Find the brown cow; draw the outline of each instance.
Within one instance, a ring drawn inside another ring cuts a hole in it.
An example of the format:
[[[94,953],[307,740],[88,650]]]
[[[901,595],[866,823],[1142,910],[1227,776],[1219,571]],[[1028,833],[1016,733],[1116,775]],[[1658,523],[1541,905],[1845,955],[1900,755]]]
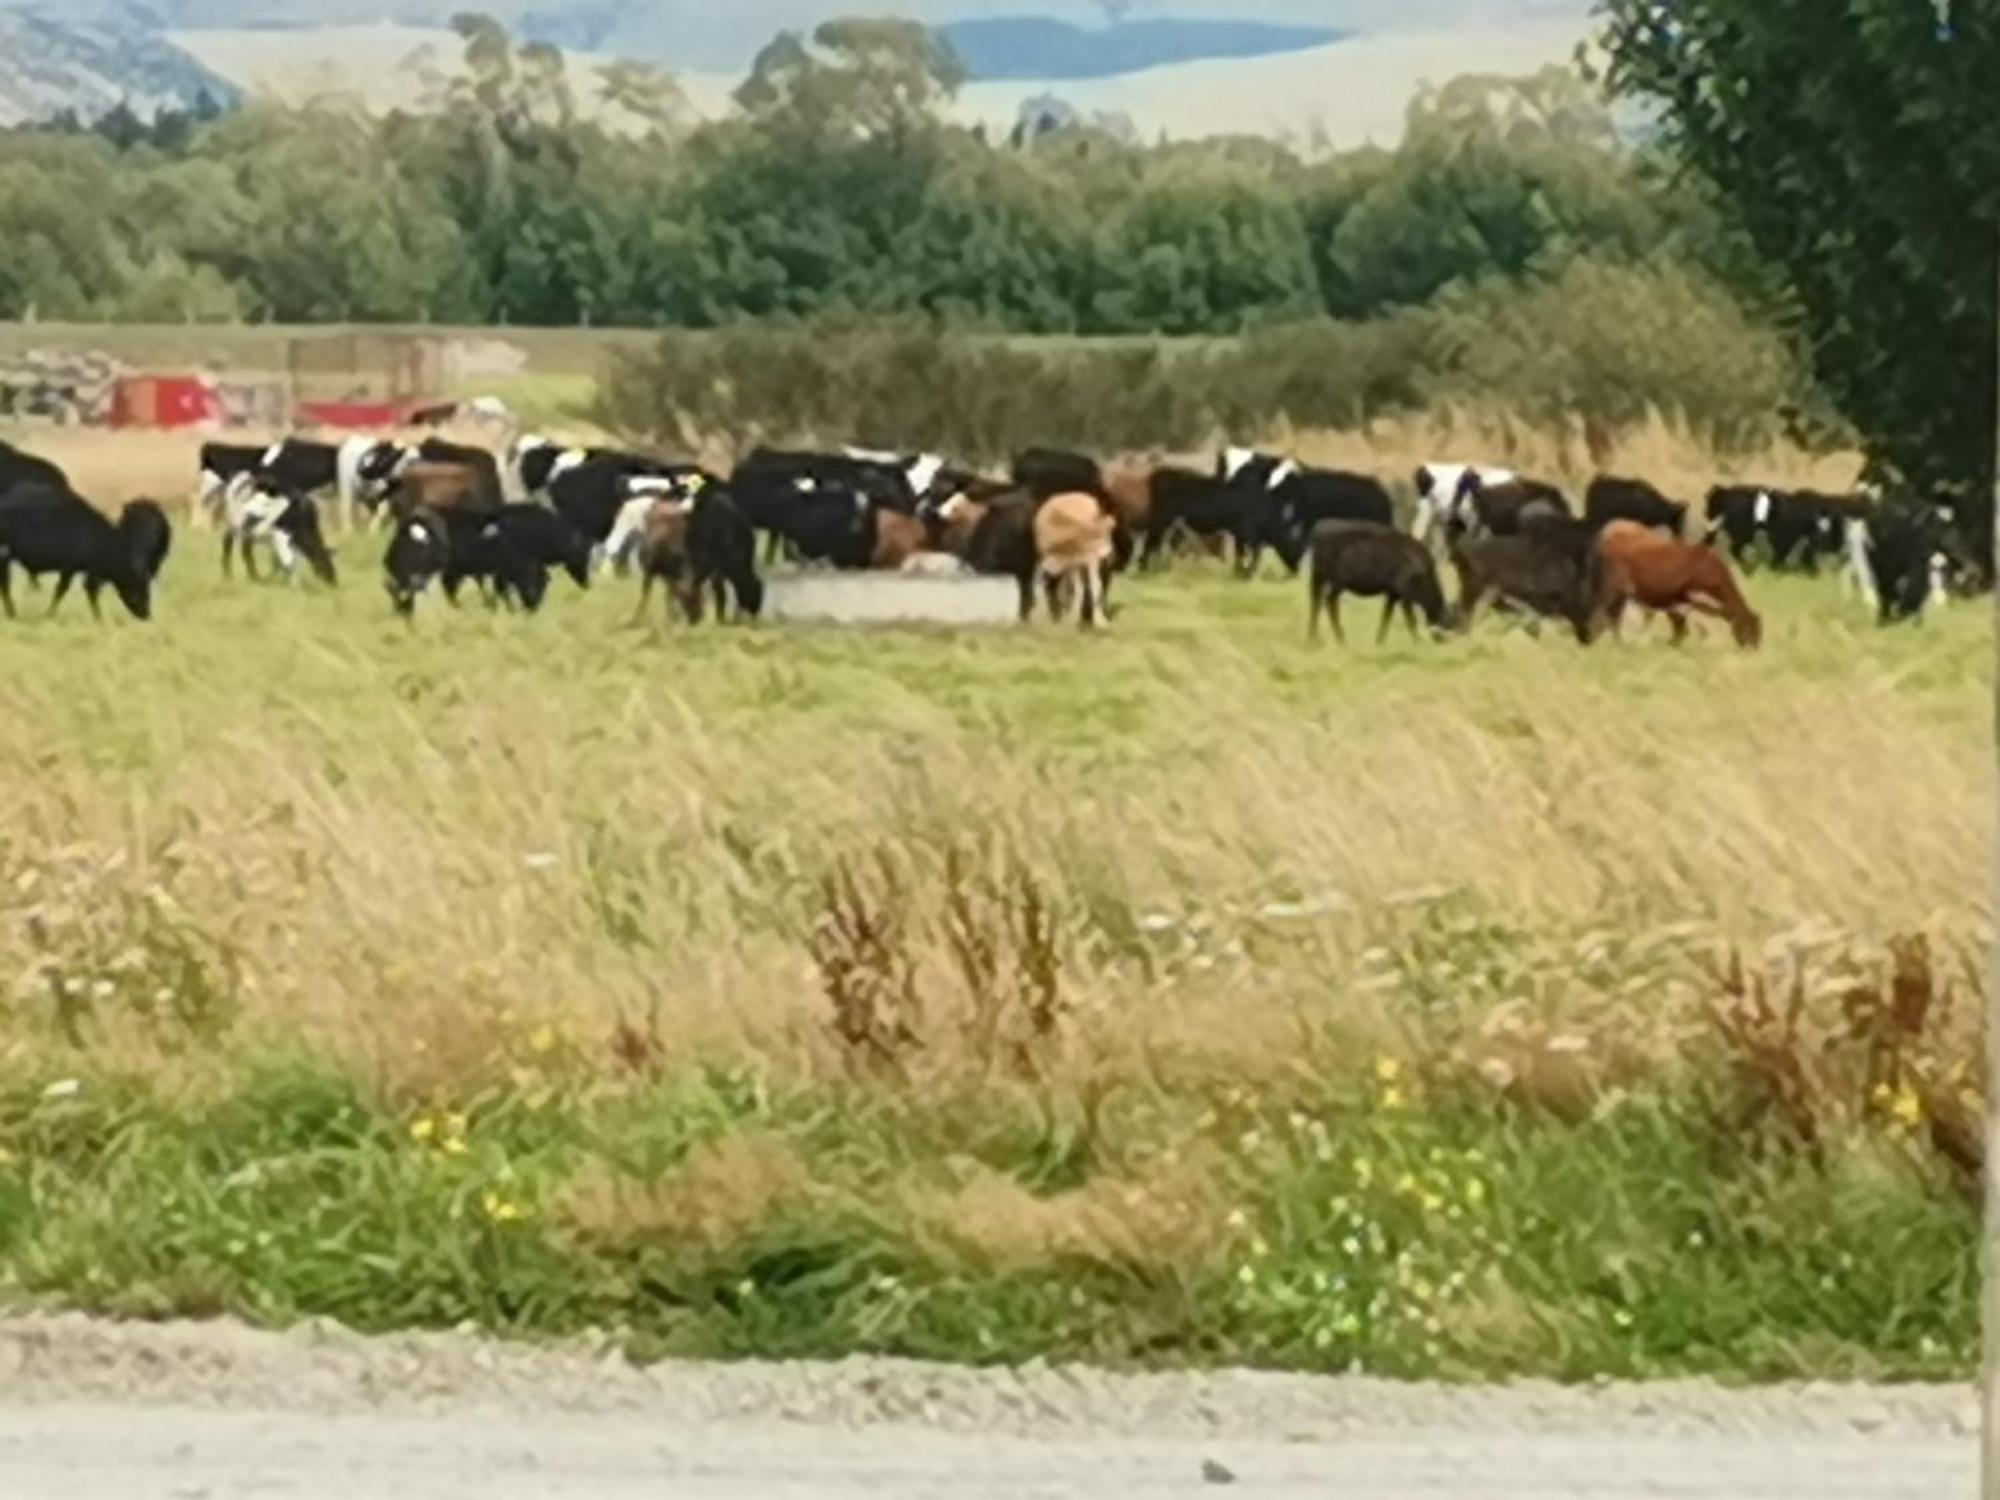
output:
[[[475,469],[467,465],[419,461],[404,468],[390,497],[389,504],[378,511],[378,517],[386,510],[397,523],[407,519],[420,509],[427,509],[441,515],[453,511],[467,512],[490,509],[490,491],[483,476]]]
[[[684,503],[660,501],[646,514],[636,555],[643,584],[635,620],[643,619],[656,580],[665,584],[668,590],[667,609],[670,620],[676,602],[691,625],[701,622],[701,588],[690,559],[688,541],[691,507]]]
[[[900,570],[909,559],[930,549],[929,529],[921,519],[878,507],[874,517],[874,539],[869,566],[879,570]]]
[[[1727,619],[1739,646],[1754,650],[1762,641],[1761,621],[1743,596],[1727,563],[1713,548],[1689,544],[1633,522],[1617,520],[1604,528],[1597,545],[1604,567],[1603,607],[1616,633],[1627,605],[1635,602],[1649,610],[1669,615],[1676,644],[1686,640],[1690,610]]]
[[[1115,551],[1116,516],[1094,495],[1072,493],[1051,498],[1034,512],[1033,527],[1037,572],[1044,585],[1051,617],[1060,621],[1067,609],[1067,596],[1074,582],[1082,591],[1081,622],[1086,629],[1096,626],[1104,611],[1108,575]]]

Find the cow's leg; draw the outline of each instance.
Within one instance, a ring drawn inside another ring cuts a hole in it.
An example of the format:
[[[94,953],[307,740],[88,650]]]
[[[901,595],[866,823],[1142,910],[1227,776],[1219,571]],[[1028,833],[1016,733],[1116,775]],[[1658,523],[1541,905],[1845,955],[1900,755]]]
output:
[[[1316,644],[1320,638],[1320,627],[1323,599],[1319,580],[1314,578],[1309,587],[1308,644]]]
[[[1338,590],[1329,591],[1327,602],[1327,613],[1337,642],[1344,646],[1346,642],[1340,608],[1342,596]]]
[[[48,615],[53,616],[70,590],[75,580],[76,574],[66,571],[60,574],[49,606]]]
[[[87,600],[94,620],[102,621],[101,602],[100,598],[103,583],[100,579],[94,577],[87,580],[85,590]]]
[[[1378,630],[1377,643],[1378,647],[1384,644],[1393,625],[1398,604],[1396,598],[1392,595],[1385,599],[1383,612]]]
[[[1024,624],[1030,622],[1033,616],[1036,593],[1037,573],[1031,570],[1020,574],[1017,579],[1019,595],[1019,621]]]
[[[1415,603],[1406,599],[1400,604],[1409,634],[1413,642],[1422,639],[1418,620],[1418,610]]]
[[[1684,645],[1688,637],[1690,629],[1686,609],[1677,607],[1665,611],[1672,627],[1672,642],[1676,647]]]
[[[222,537],[221,562],[223,576],[226,581],[232,579],[232,563],[237,539],[234,528],[225,526]]]
[[[0,604],[9,619],[17,618],[11,591],[12,563],[5,554],[0,554]]]
[[[643,623],[648,608],[655,579],[652,571],[649,566],[641,571],[642,584],[638,606],[633,619],[634,624]]]

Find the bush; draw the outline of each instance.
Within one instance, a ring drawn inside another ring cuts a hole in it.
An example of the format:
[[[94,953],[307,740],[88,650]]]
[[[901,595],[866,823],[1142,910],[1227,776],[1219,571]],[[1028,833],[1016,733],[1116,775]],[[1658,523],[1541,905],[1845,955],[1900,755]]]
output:
[[[671,332],[651,353],[621,357],[606,380],[597,416],[633,439],[682,449],[835,441],[934,449],[993,465],[1030,443],[1056,444],[1101,453],[1138,449],[1187,450],[1227,437],[1249,440],[1293,429],[1358,429],[1379,418],[1439,405],[1498,407],[1542,428],[1582,424],[1612,439],[1659,412],[1677,416],[1692,433],[1724,452],[1748,451],[1773,437],[1782,410],[1803,400],[1799,376],[1781,339],[1751,324],[1727,293],[1694,273],[1575,261],[1541,285],[1487,284],[1446,297],[1439,305],[1359,323],[1321,319],[1272,327],[1235,340],[1169,342],[1008,339],[950,332],[919,319],[874,322],[849,318],[747,325],[715,333]]]

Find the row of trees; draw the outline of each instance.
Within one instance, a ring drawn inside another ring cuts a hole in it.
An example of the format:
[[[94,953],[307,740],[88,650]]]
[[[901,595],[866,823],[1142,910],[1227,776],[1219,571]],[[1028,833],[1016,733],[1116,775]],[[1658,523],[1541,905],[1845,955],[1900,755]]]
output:
[[[580,121],[565,58],[547,45],[518,46],[492,22],[463,18],[463,75],[440,83],[436,109],[378,119],[331,108],[261,106],[156,131],[21,130],[0,135],[0,315],[123,319],[432,320],[441,322],[717,326],[748,318],[839,312],[921,314],[952,324],[1031,333],[1215,335],[1327,313],[1357,320],[1429,302],[1447,287],[1546,276],[1573,260],[1678,262],[1756,302],[1767,297],[1741,239],[1701,194],[1618,142],[1597,93],[1563,69],[1525,80],[1464,78],[1415,102],[1403,146],[1308,161],[1271,141],[1237,140],[1135,147],[1083,129],[997,143],[940,121],[958,77],[954,60],[923,28],[896,22],[830,22],[809,45],[784,37],[766,50],[740,92],[741,118],[688,129],[670,81],[643,68],[612,69],[594,87],[616,99],[624,129]]]

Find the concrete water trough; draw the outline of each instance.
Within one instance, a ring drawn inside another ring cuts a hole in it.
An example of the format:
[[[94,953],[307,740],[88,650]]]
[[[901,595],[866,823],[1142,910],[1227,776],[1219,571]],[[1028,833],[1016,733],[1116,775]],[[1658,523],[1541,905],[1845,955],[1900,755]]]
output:
[[[1019,613],[1019,589],[1013,579],[968,574],[942,577],[881,572],[823,573],[767,575],[765,618],[776,621],[861,625],[924,623],[957,626],[1002,626],[1016,623]]]

